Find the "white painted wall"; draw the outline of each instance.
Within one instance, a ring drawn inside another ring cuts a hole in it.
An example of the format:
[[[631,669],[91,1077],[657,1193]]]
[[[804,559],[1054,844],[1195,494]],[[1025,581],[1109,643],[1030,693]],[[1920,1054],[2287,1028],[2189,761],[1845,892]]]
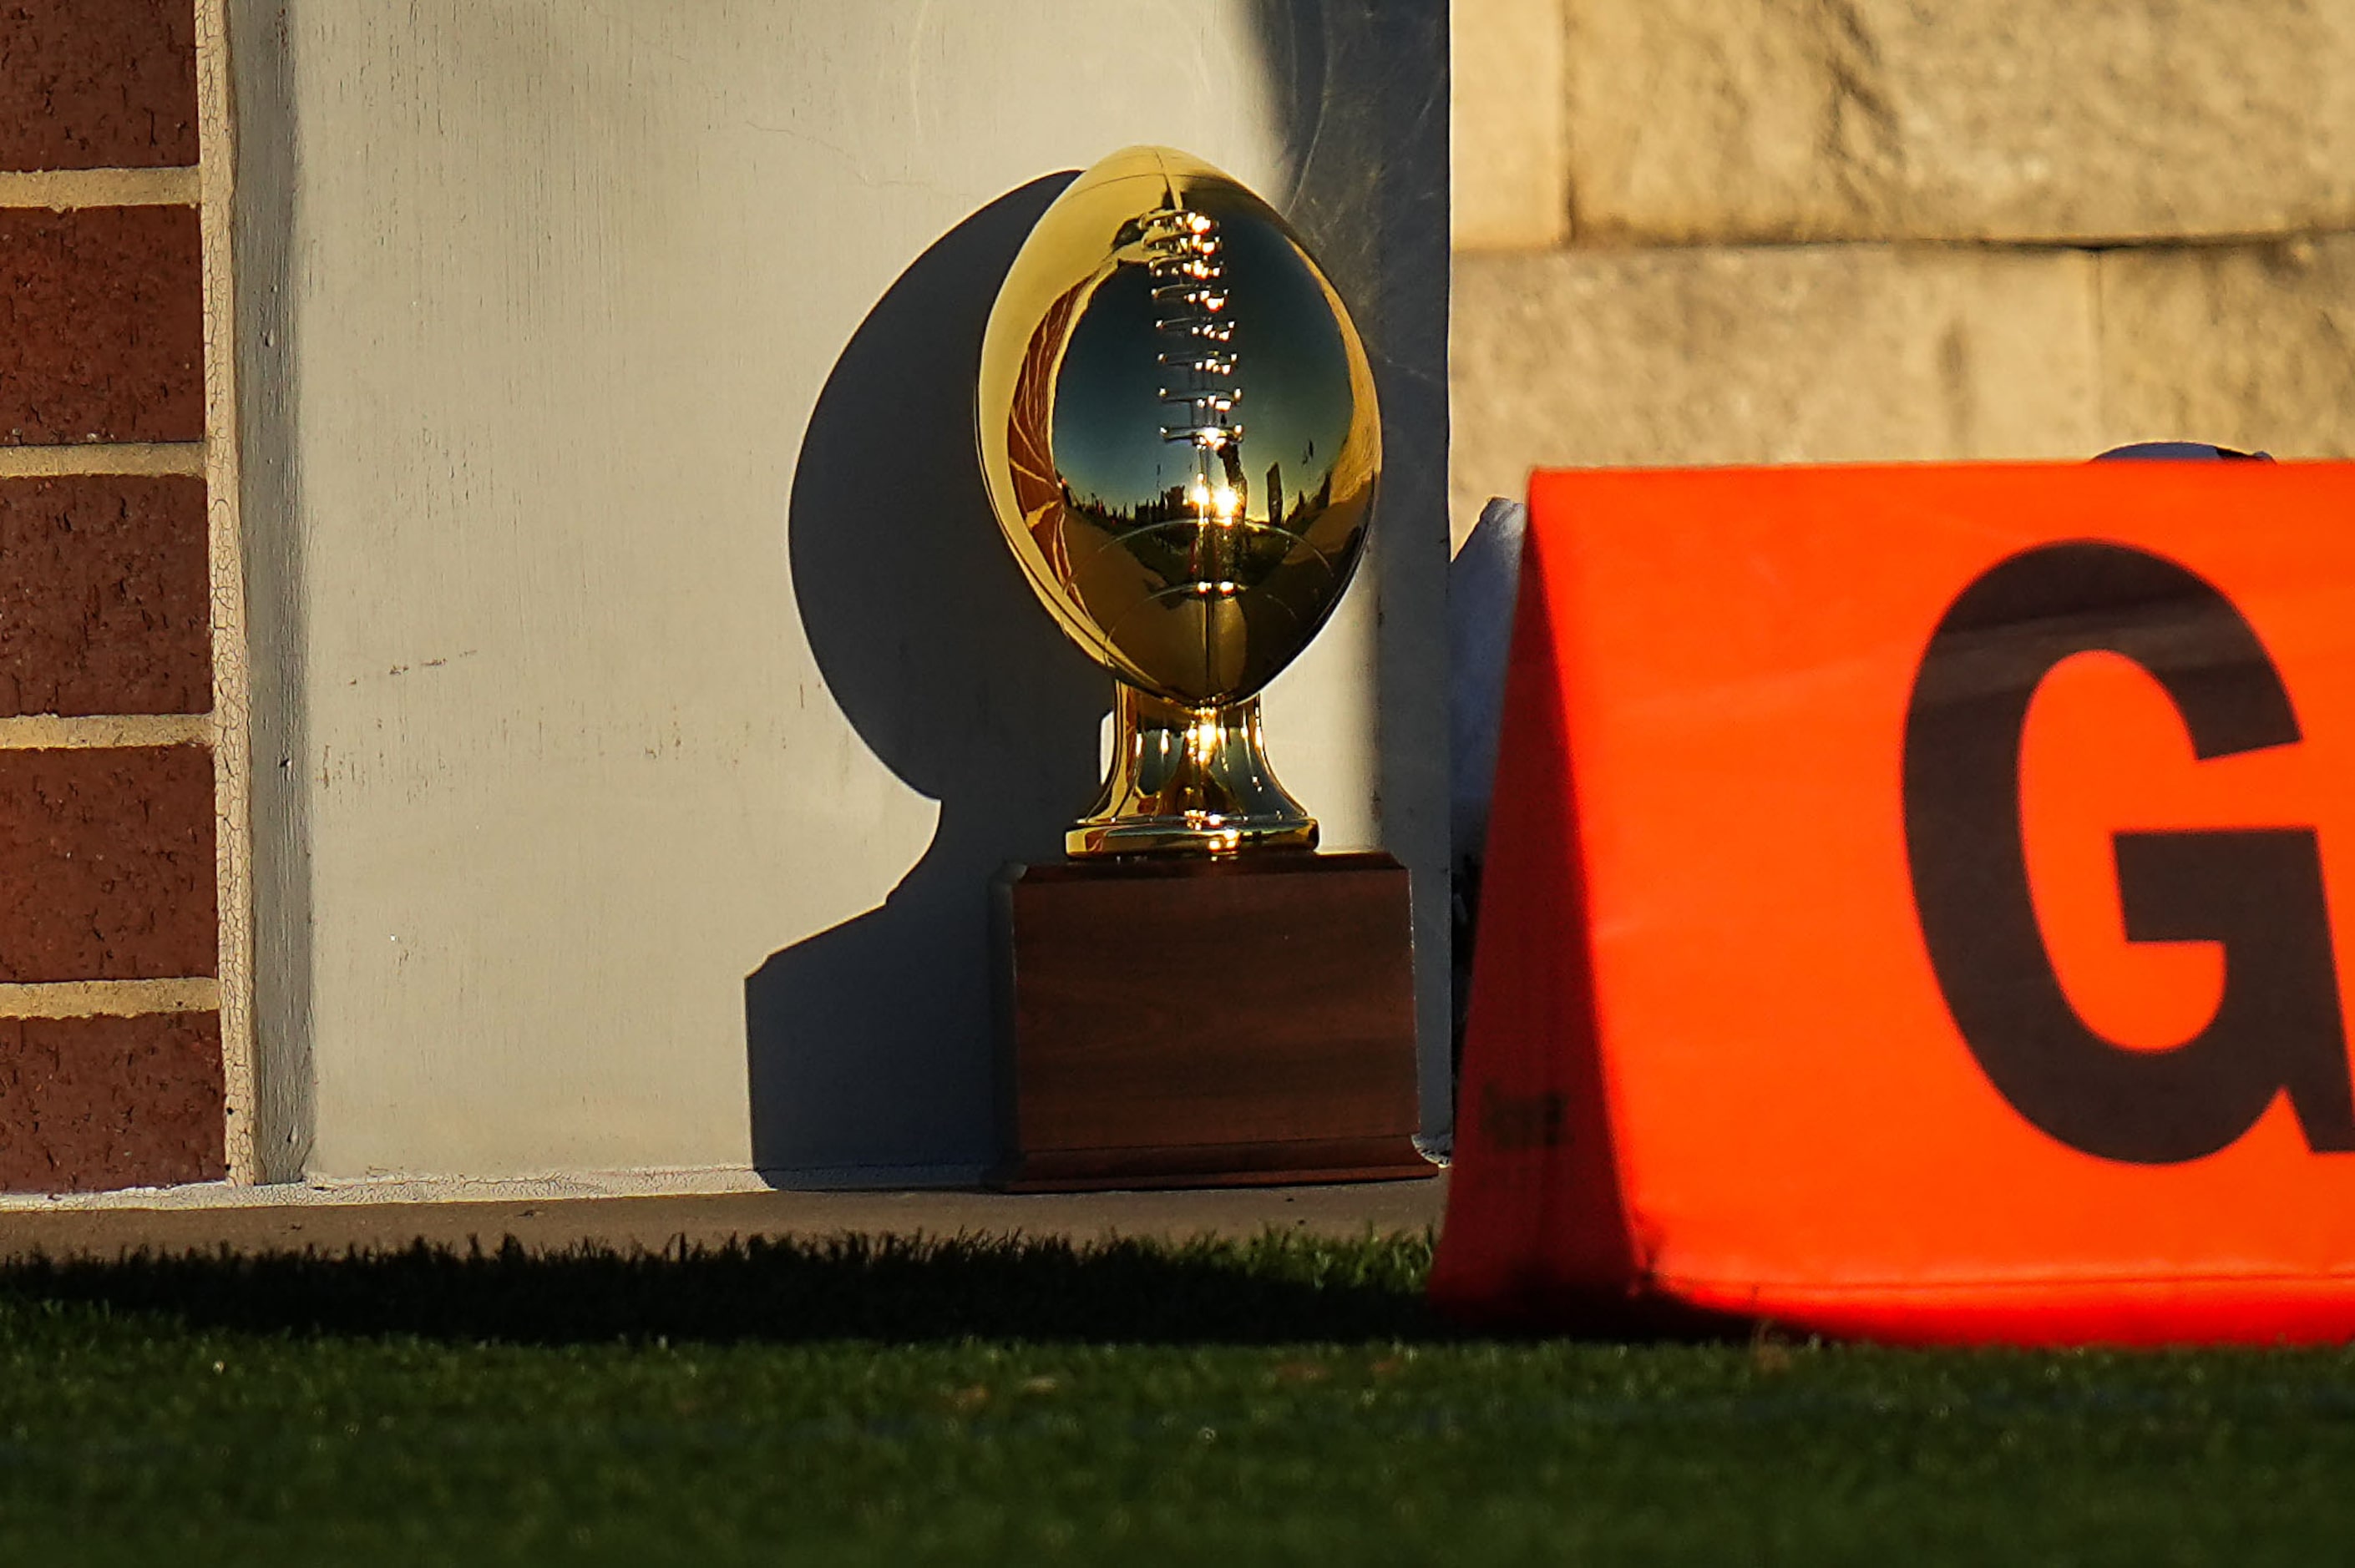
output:
[[[1162,0],[246,0],[231,16],[240,108],[240,271],[257,697],[257,833],[265,1166],[273,1175],[466,1174],[759,1164],[801,1180],[965,1174],[989,1154],[985,882],[1004,859],[1048,856],[1091,792],[1107,680],[1060,641],[1005,556],[973,474],[966,398],[983,311],[1054,175],[1140,140],[1196,150],[1295,211],[1365,318],[1391,417],[1392,476],[1372,577],[1269,701],[1270,750],[1335,846],[1386,841],[1424,875],[1427,1091],[1444,1125],[1444,725],[1437,706],[1444,474],[1444,22],[1438,0],[1377,24],[1349,6]]]

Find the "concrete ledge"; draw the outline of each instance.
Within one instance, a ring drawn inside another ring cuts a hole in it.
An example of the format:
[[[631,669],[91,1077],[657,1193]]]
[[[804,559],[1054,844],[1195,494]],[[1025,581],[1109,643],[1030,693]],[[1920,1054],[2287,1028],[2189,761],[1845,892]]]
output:
[[[110,1258],[144,1250],[151,1253],[400,1250],[420,1242],[438,1246],[498,1248],[508,1237],[535,1253],[587,1245],[625,1252],[723,1244],[732,1239],[822,1237],[846,1234],[912,1235],[1016,1234],[1087,1242],[1114,1237],[1252,1237],[1269,1230],[1333,1238],[1436,1228],[1447,1193],[1444,1172],[1433,1179],[1399,1182],[1139,1193],[1016,1195],[971,1192],[764,1192],[488,1202],[260,1205],[170,1209],[112,1207],[0,1211],[0,1262],[31,1256]]]

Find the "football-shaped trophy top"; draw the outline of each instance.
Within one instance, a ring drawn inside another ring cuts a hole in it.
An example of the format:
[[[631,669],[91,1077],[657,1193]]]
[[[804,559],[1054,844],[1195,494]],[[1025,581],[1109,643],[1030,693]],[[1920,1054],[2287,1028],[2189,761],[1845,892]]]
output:
[[[1112,154],[1079,176],[1044,213],[1013,263],[986,325],[978,391],[976,434],[997,521],[1038,595],[1069,634],[1123,681],[1167,703],[1201,714],[1252,698],[1308,643],[1341,598],[1360,556],[1380,471],[1380,433],[1371,372],[1360,340],[1331,284],[1285,220],[1236,180],[1167,148],[1135,147]]]

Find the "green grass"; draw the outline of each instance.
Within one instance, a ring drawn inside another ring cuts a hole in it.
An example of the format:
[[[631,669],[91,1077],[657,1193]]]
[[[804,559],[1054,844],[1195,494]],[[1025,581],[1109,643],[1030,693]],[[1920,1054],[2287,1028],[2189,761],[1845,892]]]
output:
[[[1427,1318],[1419,1293],[1429,1249],[1419,1238],[1339,1244],[1272,1240],[1248,1245],[1071,1247],[1007,1242],[767,1247],[649,1258],[412,1253],[355,1259],[168,1259],[0,1270],[0,1563],[820,1563],[834,1564],[957,1563],[2335,1563],[2355,1539],[2355,1356],[2333,1351],[2135,1355],[1925,1353],[1772,1343],[1620,1343],[1455,1338]]]

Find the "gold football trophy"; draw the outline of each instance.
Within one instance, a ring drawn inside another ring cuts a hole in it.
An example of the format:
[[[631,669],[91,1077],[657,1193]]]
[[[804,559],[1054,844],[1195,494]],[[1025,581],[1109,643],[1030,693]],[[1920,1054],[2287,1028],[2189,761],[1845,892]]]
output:
[[[1067,833],[1068,862],[1006,867],[993,885],[1001,1046],[999,1186],[1032,1191],[1387,1178],[1429,1174],[1411,1139],[1417,1119],[1409,879],[1389,854],[1250,853],[1316,848],[1317,823],[1276,781],[1261,745],[1260,692],[1313,638],[1344,593],[1363,548],[1380,466],[1379,418],[1366,352],[1332,287],[1284,219],[1230,177],[1182,154],[1145,146],[1116,153],[1081,175],[1042,215],[1003,282],[985,334],[976,411],[980,458],[998,523],[1034,589],[1068,634],[1116,677],[1115,742],[1102,800]]]
[[[987,323],[980,370],[976,430],[982,465],[999,524],[1038,595],[1069,635],[1117,677],[1114,753],[1101,801],[1066,836],[1073,856],[1195,853],[1316,846],[1317,823],[1273,777],[1262,747],[1259,694],[1321,628],[1347,588],[1363,548],[1382,461],[1375,392],[1366,353],[1339,298],[1293,228],[1247,188],[1207,164],[1163,147],[1116,152],[1078,177],[1045,212],[1011,267]]]

